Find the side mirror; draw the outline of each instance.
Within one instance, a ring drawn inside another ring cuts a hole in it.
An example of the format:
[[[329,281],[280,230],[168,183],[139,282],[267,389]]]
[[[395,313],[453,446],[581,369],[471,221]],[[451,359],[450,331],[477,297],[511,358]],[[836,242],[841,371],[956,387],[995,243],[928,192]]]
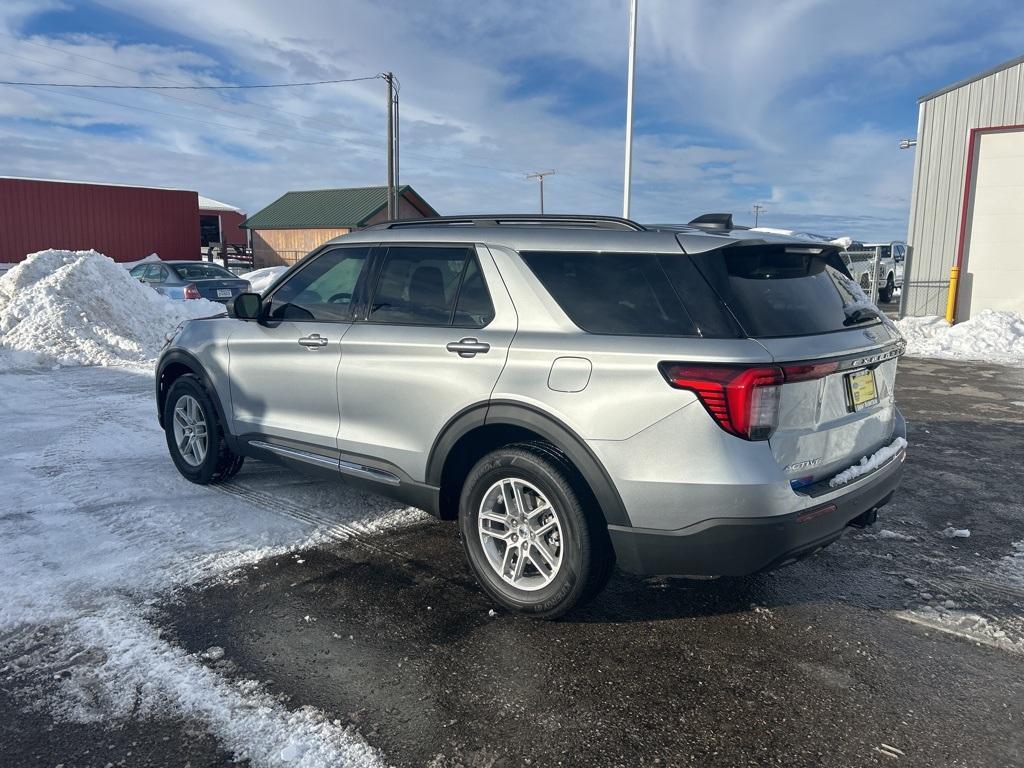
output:
[[[237,295],[233,301],[234,317],[245,320],[256,320],[260,319],[262,308],[262,298],[260,294],[248,292]]]

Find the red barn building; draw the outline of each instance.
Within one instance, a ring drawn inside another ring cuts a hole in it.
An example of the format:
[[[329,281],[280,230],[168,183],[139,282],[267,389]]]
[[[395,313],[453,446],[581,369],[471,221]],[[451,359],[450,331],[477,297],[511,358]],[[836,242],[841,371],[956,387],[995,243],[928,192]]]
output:
[[[94,249],[118,261],[135,261],[155,252],[163,260],[191,260],[200,258],[202,222],[198,194],[194,191],[99,183],[0,177],[0,263],[19,262],[29,253],[51,248],[74,250]],[[212,210],[206,215],[216,215],[229,242],[245,243],[245,234],[237,226],[245,217],[236,209],[219,204],[231,210]]]

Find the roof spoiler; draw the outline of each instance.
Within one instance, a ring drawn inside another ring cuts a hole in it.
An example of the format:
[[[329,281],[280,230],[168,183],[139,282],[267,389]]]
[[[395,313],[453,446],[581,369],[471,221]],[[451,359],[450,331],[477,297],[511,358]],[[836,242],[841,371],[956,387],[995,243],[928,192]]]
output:
[[[708,213],[697,217],[691,220],[688,225],[709,230],[721,230],[725,231],[734,229],[733,222],[733,218],[731,213]]]

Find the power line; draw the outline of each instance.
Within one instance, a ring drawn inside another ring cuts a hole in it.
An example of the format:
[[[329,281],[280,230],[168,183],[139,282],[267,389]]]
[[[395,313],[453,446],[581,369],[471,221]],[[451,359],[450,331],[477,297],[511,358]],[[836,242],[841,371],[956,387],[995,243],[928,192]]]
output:
[[[0,80],[0,85],[31,87],[62,88],[137,90],[155,91],[162,90],[237,90],[287,88],[356,82],[380,79],[385,75],[377,75],[351,78],[290,83],[233,85],[134,85],[112,84],[92,84],[12,81]]]

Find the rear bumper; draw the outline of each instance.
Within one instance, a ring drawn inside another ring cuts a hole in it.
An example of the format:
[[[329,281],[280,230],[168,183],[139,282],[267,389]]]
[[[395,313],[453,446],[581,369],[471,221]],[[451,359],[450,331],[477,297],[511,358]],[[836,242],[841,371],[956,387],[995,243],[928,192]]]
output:
[[[851,485],[849,491],[826,502],[785,515],[709,519],[678,530],[659,530],[619,526],[608,526],[619,567],[628,572],[646,575],[668,574],[718,576],[739,576],[779,567],[816,551],[838,539],[850,523],[864,513],[887,504],[902,479],[905,450],[901,452],[885,465],[862,480]]]

